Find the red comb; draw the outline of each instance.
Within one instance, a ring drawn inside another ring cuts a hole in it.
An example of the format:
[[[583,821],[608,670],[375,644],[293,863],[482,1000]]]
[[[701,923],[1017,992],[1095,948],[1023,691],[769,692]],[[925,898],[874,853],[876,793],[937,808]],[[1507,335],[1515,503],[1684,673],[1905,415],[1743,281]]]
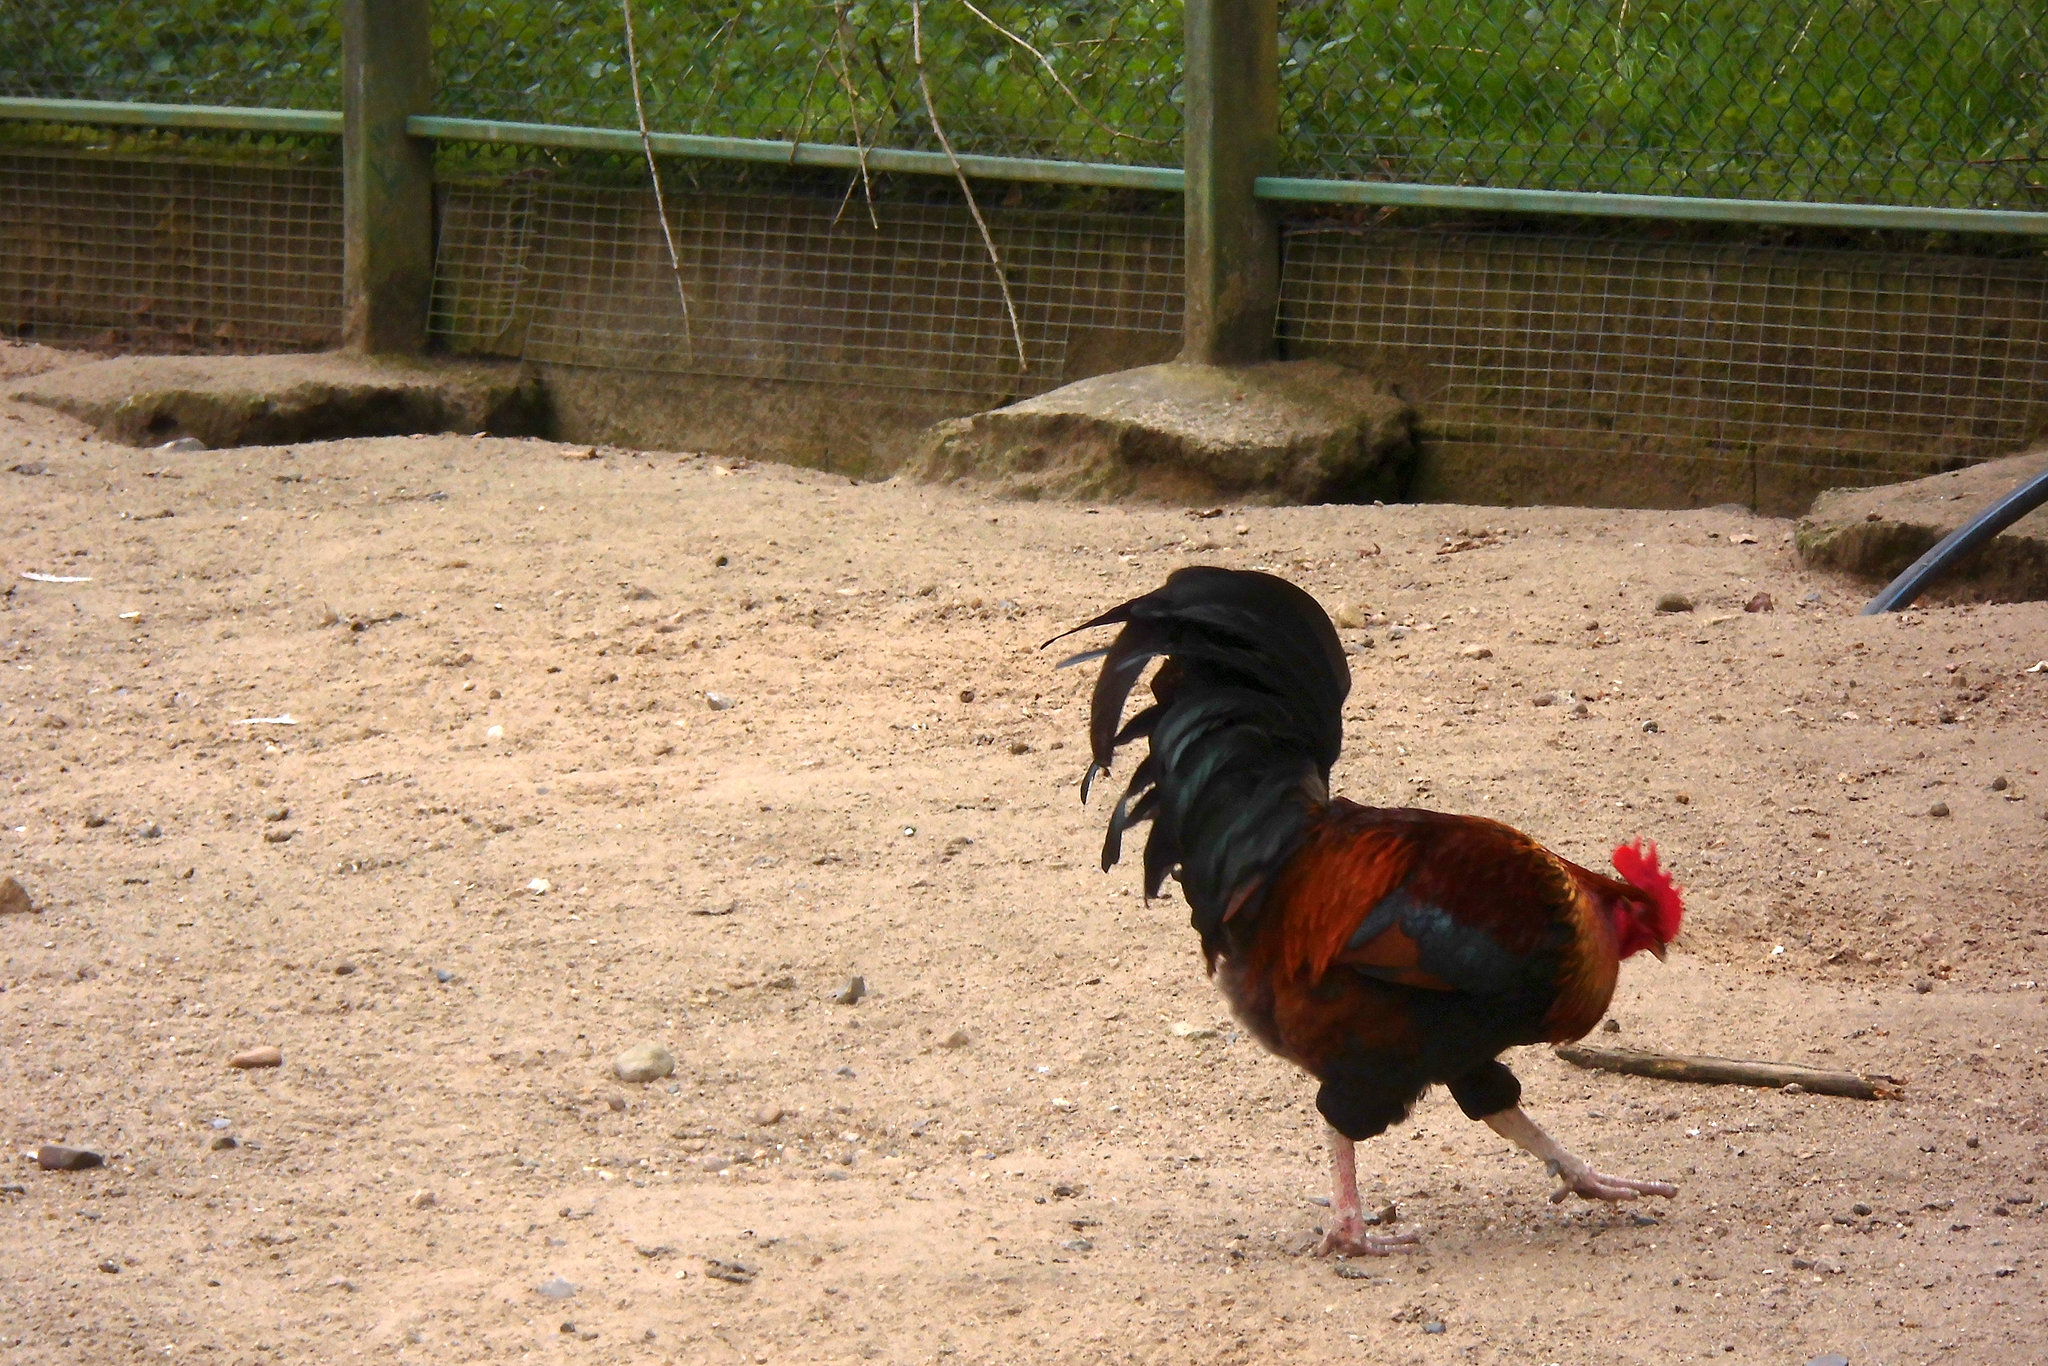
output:
[[[1648,894],[1655,904],[1655,930],[1660,940],[1667,943],[1676,938],[1683,912],[1680,890],[1665,871],[1659,867],[1656,845],[1638,840],[1615,848],[1612,857],[1613,866],[1629,884]]]

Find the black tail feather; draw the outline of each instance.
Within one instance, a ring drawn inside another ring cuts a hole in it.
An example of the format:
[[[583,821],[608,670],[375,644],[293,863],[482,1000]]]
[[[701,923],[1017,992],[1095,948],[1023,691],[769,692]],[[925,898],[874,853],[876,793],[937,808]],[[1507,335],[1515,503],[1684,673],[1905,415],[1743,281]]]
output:
[[[1160,589],[1111,609],[1076,630],[1115,623],[1125,627],[1107,650],[1074,658],[1103,658],[1090,717],[1091,763],[1083,782],[1083,800],[1096,772],[1109,772],[1117,748],[1143,737],[1150,748],[1112,812],[1102,854],[1105,870],[1119,861],[1124,830],[1151,819],[1144,860],[1146,895],[1157,895],[1167,874],[1177,869],[1207,951],[1215,956],[1228,903],[1286,859],[1320,804],[1341,744],[1341,707],[1351,685],[1340,642],[1327,616],[1308,593],[1263,573],[1196,567],[1176,571]],[[1151,685],[1156,701],[1124,721],[1122,713],[1130,694],[1152,659],[1168,659]]]

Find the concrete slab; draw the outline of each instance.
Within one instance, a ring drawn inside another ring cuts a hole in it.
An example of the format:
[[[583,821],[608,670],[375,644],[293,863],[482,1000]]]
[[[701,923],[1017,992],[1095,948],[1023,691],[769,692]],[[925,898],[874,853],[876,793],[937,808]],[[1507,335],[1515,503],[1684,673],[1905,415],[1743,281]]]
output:
[[[10,387],[11,397],[66,413],[93,426],[106,438],[136,445],[155,445],[185,436],[214,448],[371,436],[448,432],[545,436],[549,424],[546,397],[537,377],[519,364],[462,361],[370,359],[341,352],[266,356],[186,357],[130,356],[71,366],[34,376]]]
[[[2048,446],[2029,452],[1906,483],[1824,492],[1795,529],[1795,544],[1802,559],[1811,566],[1842,570],[1880,583],[1891,580],[1928,549],[2006,493],[2048,469]],[[2048,598],[2048,508],[2021,519],[1953,570],[1927,597],[1937,601],[2015,602]]]
[[[1168,501],[1198,502],[1229,498],[1281,504],[1399,498],[1415,459],[1415,414],[1407,403],[1366,376],[1327,361],[1296,361],[1227,368],[1166,363],[1100,375],[1006,407],[938,424],[906,473],[930,481],[982,481],[1012,496],[1102,499],[1133,495]]]

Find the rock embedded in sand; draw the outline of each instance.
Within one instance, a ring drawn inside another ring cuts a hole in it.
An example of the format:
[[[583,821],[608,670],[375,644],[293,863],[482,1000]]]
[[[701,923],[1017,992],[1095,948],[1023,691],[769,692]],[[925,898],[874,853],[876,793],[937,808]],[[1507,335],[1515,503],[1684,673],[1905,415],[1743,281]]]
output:
[[[1937,801],[1928,808],[1928,816],[1936,818],[1945,818],[1951,815],[1949,807],[1945,802]]]
[[[831,998],[835,1003],[845,1005],[856,1005],[867,993],[868,989],[863,976],[855,975],[848,978],[843,988]]]
[[[226,1064],[232,1069],[249,1070],[280,1067],[283,1060],[281,1050],[275,1046],[259,1046],[233,1055]]]
[[[1695,605],[1692,599],[1686,594],[1674,591],[1661,594],[1655,603],[1655,610],[1660,613],[1680,613],[1693,611]]]
[[[556,1275],[536,1286],[537,1293],[549,1299],[563,1300],[573,1297],[577,1291],[577,1286]]]
[[[24,887],[12,876],[0,877],[0,914],[32,914],[37,910]]]
[[[676,1059],[670,1051],[658,1043],[647,1041],[628,1048],[617,1055],[613,1061],[613,1072],[623,1081],[634,1083],[648,1083],[668,1077],[675,1071]]]
[[[39,1168],[48,1171],[78,1171],[98,1168],[105,1165],[105,1157],[98,1152],[55,1144],[46,1144],[39,1145],[35,1153],[35,1160]]]
[[[756,1124],[765,1127],[777,1124],[784,1116],[785,1112],[781,1106],[773,1103],[767,1103],[758,1107],[753,1114],[753,1119]]]
[[[956,1028],[941,1041],[941,1046],[950,1049],[955,1049],[967,1046],[971,1041],[969,1033],[963,1028]]]

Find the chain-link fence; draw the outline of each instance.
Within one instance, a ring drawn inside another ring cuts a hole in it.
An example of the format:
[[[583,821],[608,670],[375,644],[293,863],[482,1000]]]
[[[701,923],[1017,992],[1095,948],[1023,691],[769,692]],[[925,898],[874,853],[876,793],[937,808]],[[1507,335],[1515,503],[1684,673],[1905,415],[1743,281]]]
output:
[[[663,132],[853,146],[937,150],[932,112],[959,153],[1171,166],[1178,164],[1181,5],[1173,0],[1077,0],[1056,6],[1003,0],[894,0],[760,0],[660,4],[643,0],[633,8],[642,97],[649,126]],[[450,116],[608,128],[637,127],[622,5],[615,0],[445,0],[435,8],[436,112]]]
[[[1744,199],[2030,209],[2048,206],[2048,22],[2036,0],[1942,0],[1938,3],[1874,4],[1859,0],[1693,0],[1680,4],[1626,0],[1290,0],[1282,19],[1284,162],[1287,175],[1440,184]]]
[[[0,96],[326,110],[341,108],[341,36],[337,7],[332,0],[121,0],[111,3],[77,3],[66,0],[8,0],[0,9]]]

